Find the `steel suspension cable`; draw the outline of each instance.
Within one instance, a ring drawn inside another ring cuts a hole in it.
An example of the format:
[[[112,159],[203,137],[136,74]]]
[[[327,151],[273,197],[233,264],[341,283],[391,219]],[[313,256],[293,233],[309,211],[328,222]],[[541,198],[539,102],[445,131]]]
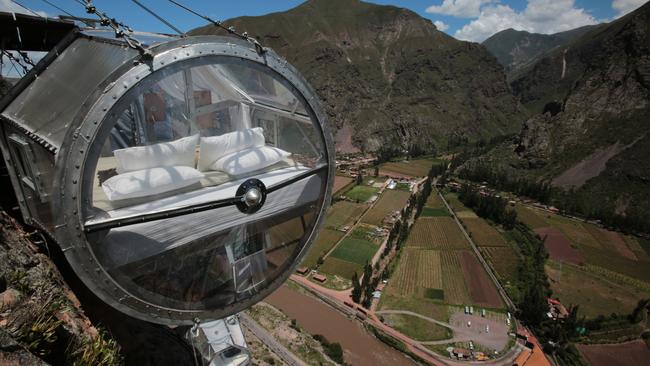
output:
[[[135,0],[130,0],[134,3],[140,7],[154,17],[176,32],[181,36],[185,36],[185,33],[165,19],[160,16],[140,2],[141,1]]]

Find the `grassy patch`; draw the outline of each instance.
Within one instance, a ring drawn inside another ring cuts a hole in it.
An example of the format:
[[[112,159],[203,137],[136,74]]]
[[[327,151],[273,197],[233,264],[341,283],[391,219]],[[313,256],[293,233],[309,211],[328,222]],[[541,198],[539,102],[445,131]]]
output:
[[[440,289],[426,288],[424,293],[426,298],[437,300],[444,300],[444,290]]]
[[[337,230],[353,224],[368,206],[366,205],[353,203],[345,201],[341,201],[335,203],[330,209],[326,220],[325,227]]]
[[[328,229],[323,229],[319,234],[318,238],[309,250],[309,251],[302,263],[302,265],[310,268],[314,268],[317,264],[318,258],[328,252],[340,239],[345,233],[339,231]]]
[[[363,266],[359,264],[335,258],[329,256],[326,260],[324,264],[319,267],[319,272],[333,275],[337,275],[350,280],[355,272],[359,275],[363,272]]]
[[[442,208],[436,208],[424,207],[421,212],[421,216],[426,217],[439,217],[450,216],[449,212],[446,209]]]
[[[628,313],[635,307],[639,299],[650,297],[650,293],[638,289],[633,286],[627,285],[613,278],[605,277],[586,271],[579,267],[564,263],[561,267],[559,263],[548,261],[546,267],[546,271],[549,277],[554,296],[558,297],[565,305],[580,305],[579,314],[594,318],[599,315],[608,315],[613,312],[622,313]]]
[[[354,201],[363,202],[367,201],[374,195],[378,192],[378,189],[371,186],[367,186],[357,185],[349,191],[344,195]]]
[[[381,310],[405,310],[414,312],[440,321],[447,322],[449,321],[449,306],[443,304],[438,301],[423,298],[394,296],[384,293],[381,298],[378,308]]]
[[[384,319],[386,324],[415,340],[420,341],[434,341],[448,339],[452,336],[451,331],[447,328],[414,316],[403,314],[385,314],[381,315]]]

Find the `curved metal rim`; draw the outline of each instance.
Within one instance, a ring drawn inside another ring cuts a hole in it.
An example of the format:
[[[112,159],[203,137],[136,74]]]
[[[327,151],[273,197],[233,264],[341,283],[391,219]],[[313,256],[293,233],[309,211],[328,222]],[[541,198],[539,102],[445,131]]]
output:
[[[68,260],[77,274],[88,287],[105,302],[130,316],[155,323],[170,325],[190,325],[197,319],[219,319],[245,309],[260,301],[285,282],[298,265],[322,228],[331,197],[335,170],[333,140],[325,115],[314,91],[296,69],[270,49],[261,56],[245,42],[226,37],[200,36],[171,41],[152,48],[155,57],[150,65],[143,64],[134,59],[132,63],[119,69],[106,80],[87,105],[79,112],[65,138],[62,150],[57,154],[56,165],[57,176],[54,185],[54,191],[60,199],[53,202],[55,212],[61,212],[55,234]],[[81,190],[87,154],[106,114],[110,112],[113,105],[136,84],[145,77],[172,64],[210,55],[234,57],[267,66],[288,83],[306,103],[311,114],[318,120],[325,145],[325,154],[329,166],[323,200],[315,223],[295,261],[286,271],[268,283],[266,288],[243,301],[215,310],[181,310],[165,308],[145,301],[125,291],[97,262],[83,231]]]

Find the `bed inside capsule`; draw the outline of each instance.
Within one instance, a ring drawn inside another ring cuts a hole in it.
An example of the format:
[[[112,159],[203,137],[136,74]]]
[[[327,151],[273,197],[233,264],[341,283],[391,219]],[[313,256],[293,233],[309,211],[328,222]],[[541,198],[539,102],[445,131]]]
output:
[[[43,195],[19,183],[17,194],[25,196],[24,214],[55,237],[75,271],[88,286],[106,302],[133,316],[164,324],[190,324],[195,318],[216,319],[240,311],[265,297],[288,277],[314,240],[330,200],[334,166],[331,136],[312,90],[292,67],[270,50],[262,55],[248,43],[221,37],[191,37],[180,39],[163,39],[149,49],[154,59],[145,63],[124,44],[89,31],[73,35],[35,79],[3,109],[3,153],[12,147],[6,142],[11,136],[24,140],[32,153]],[[99,62],[103,77],[84,69],[75,73],[75,62],[84,59]],[[36,113],[30,108],[47,101],[49,113]],[[65,83],[80,83],[74,89]],[[19,182],[22,173],[13,171]]]

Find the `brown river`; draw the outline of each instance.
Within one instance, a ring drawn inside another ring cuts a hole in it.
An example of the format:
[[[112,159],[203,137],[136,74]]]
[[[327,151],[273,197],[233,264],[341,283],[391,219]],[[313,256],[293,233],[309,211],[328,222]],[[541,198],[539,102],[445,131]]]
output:
[[[282,286],[276,291],[264,300],[279,309],[289,317],[296,319],[298,325],[311,334],[320,334],[326,337],[330,342],[339,342],[344,350],[345,361],[352,365],[368,366],[381,365],[416,365],[409,358],[370,335],[359,322],[348,318],[336,310],[315,298],[302,293],[286,286]]]

